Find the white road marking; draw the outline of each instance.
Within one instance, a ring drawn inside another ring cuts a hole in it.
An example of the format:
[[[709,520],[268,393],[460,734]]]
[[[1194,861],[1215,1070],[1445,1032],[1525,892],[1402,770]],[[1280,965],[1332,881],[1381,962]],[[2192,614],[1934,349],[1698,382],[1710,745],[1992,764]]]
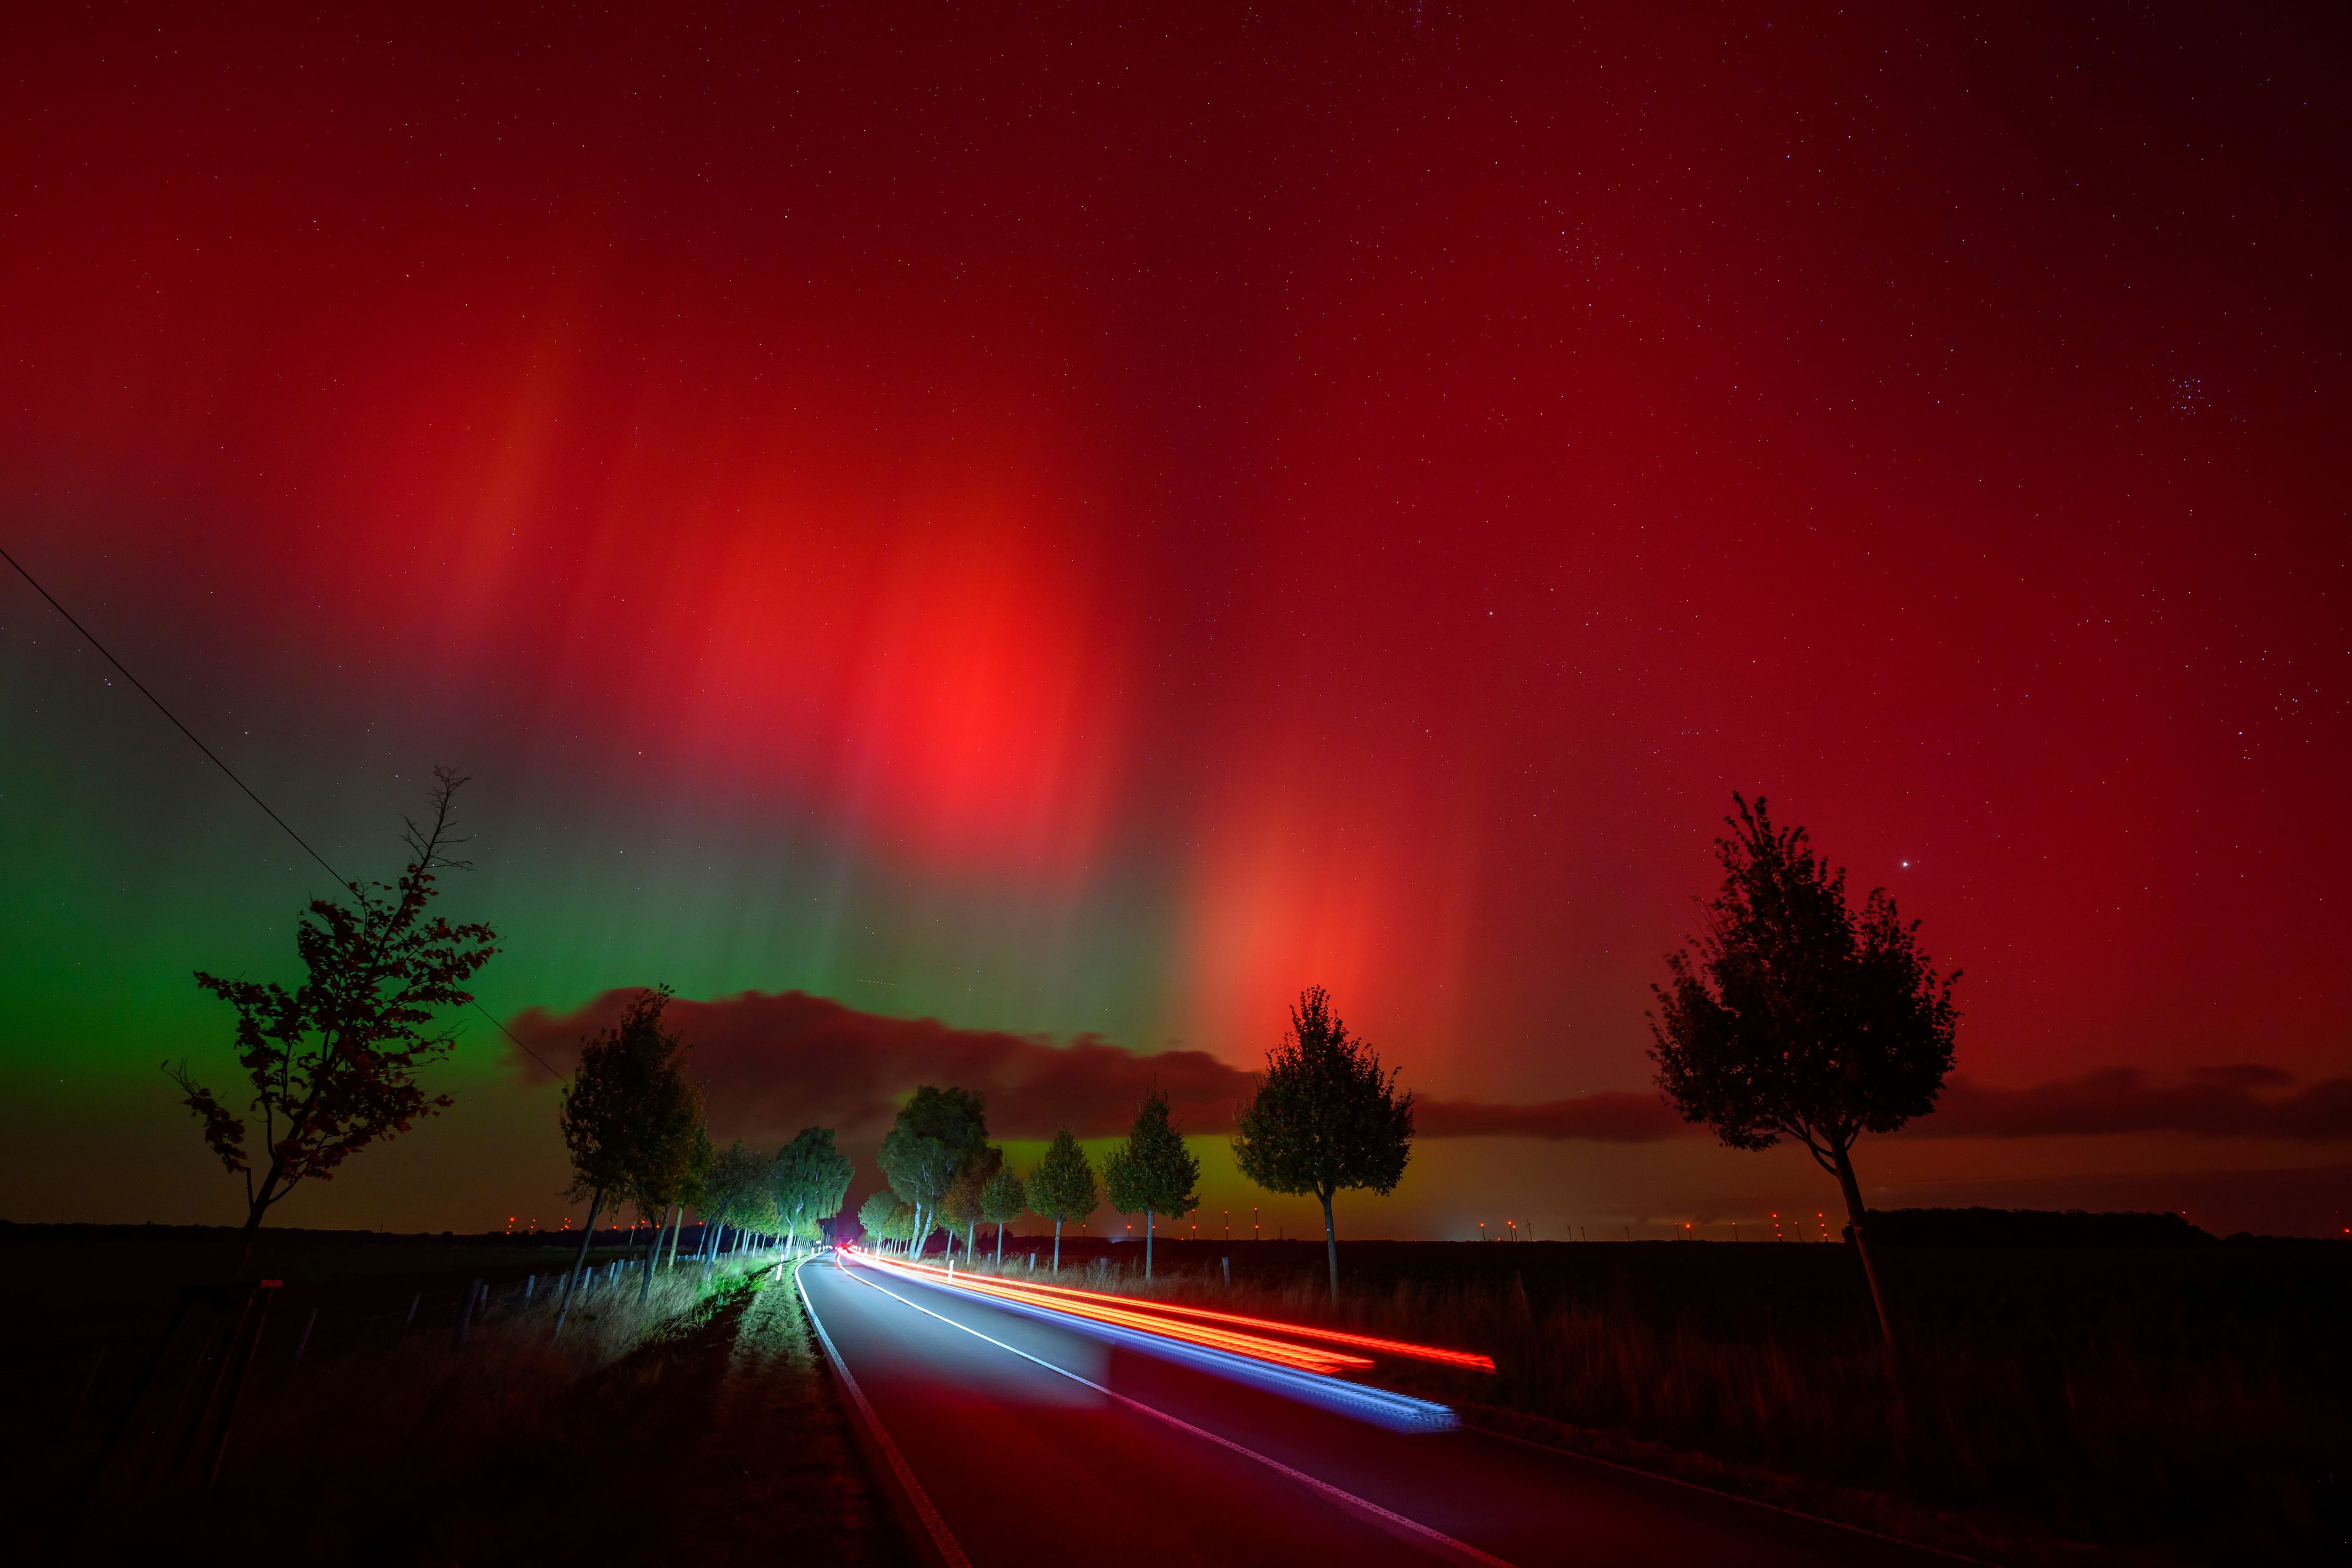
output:
[[[853,1273],[836,1259],[834,1266],[844,1277],[1053,1373],[1176,1428],[1251,1459],[1360,1513],[1390,1534],[1454,1561],[1477,1564],[1484,1568],[1515,1568],[1510,1563],[1219,1435],[1144,1404],[915,1302],[891,1289]]]

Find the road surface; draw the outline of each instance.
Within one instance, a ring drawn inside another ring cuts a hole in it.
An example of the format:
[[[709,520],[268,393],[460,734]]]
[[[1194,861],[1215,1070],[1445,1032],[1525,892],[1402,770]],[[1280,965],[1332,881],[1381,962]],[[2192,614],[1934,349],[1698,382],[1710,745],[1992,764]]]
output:
[[[1481,1432],[1403,1429],[1310,1404],[1193,1364],[894,1273],[822,1258],[800,1272],[809,1304],[868,1418],[887,1436],[883,1461],[906,1485],[939,1556],[950,1564],[1213,1564],[1218,1568],[1339,1563],[1357,1568],[1447,1562],[1525,1568],[1697,1563],[1776,1568],[1832,1564],[1951,1564],[1955,1559]]]

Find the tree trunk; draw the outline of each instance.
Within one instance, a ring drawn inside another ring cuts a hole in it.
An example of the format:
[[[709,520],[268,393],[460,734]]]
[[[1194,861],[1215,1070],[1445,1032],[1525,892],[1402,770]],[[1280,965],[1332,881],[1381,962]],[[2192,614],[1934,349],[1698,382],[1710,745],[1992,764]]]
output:
[[[282,1168],[281,1161],[274,1159],[259,1190],[249,1202],[248,1218],[244,1228],[236,1263],[231,1276],[232,1280],[243,1278],[247,1271],[257,1239],[257,1233],[277,1188]]]
[[[1055,1221],[1053,1259],[1053,1274],[1057,1277],[1059,1267],[1059,1252],[1063,1220],[1058,1215]]]
[[[657,1211],[656,1225],[653,1228],[653,1237],[645,1259],[641,1283],[639,1305],[642,1310],[649,1300],[651,1281],[659,1261],[663,1233],[667,1227],[666,1218]]]
[[[674,1268],[683,1211],[683,1204],[673,1204],[671,1210],[667,1247],[663,1258],[663,1268]]]
[[[1333,1215],[1333,1194],[1328,1191],[1320,1194],[1326,1222],[1327,1242],[1330,1297],[1335,1304],[1338,1299],[1338,1265],[1336,1243],[1336,1231]]]
[[[1899,1358],[1897,1336],[1865,1234],[1865,1209],[1847,1148],[1840,1147],[1833,1150],[1835,1171],[1845,1200],[1858,1255],[1861,1259],[1890,1358]]]
[[[997,1225],[996,1251],[995,1262],[1001,1270],[1003,1258],[1003,1222],[1000,1221]]]
[[[594,1191],[581,1246],[573,1268],[567,1276],[565,1288],[554,1331],[555,1337],[560,1337],[572,1297],[592,1241],[596,1218],[601,1208],[603,1190],[600,1186]]]
[[[1145,1211],[1147,1217],[1147,1230],[1146,1277],[1148,1282],[1152,1277],[1153,1216],[1153,1211],[1148,1206]]]

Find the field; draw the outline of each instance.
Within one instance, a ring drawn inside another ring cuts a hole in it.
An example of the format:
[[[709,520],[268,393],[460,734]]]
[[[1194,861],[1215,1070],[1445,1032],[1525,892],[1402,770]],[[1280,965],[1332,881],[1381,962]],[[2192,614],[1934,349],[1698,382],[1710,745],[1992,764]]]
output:
[[[553,1279],[572,1252],[520,1238],[361,1237],[267,1233],[262,1271],[287,1283],[264,1337],[213,1496],[156,1479],[173,1458],[144,1438],[160,1407],[153,1394],[101,1468],[99,1451],[187,1281],[216,1277],[227,1254],[218,1233],[13,1226],[0,1232],[10,1342],[29,1352],[14,1370],[0,1456],[37,1561],[248,1561],[262,1555],[310,1563],[770,1562],[788,1548],[821,1562],[898,1563],[900,1549],[863,1470],[790,1283],[760,1268],[678,1268],[639,1301],[641,1275],[624,1277],[575,1301],[561,1345],[551,1345]],[[457,1309],[478,1277],[492,1300],[455,1348]],[[157,1381],[168,1395],[189,1369],[175,1360]]]
[[[1822,1245],[1342,1243],[1343,1304],[1328,1303],[1319,1243],[1160,1243],[1154,1294],[1194,1298],[1297,1321],[1333,1321],[1404,1338],[1490,1352],[1499,1365],[1491,1378],[1419,1368],[1381,1375],[1465,1405],[1475,1417],[1612,1458],[1999,1559],[2066,1560],[2070,1541],[2167,1560],[2211,1563],[2339,1561],[2352,1527],[2352,1357],[2341,1330],[2352,1310],[2352,1246],[2239,1240],[2200,1248],[1886,1248],[1885,1273],[1907,1339],[1903,1398],[1895,1400],[1858,1265],[1846,1247]],[[1114,1289],[1141,1289],[1139,1245],[1065,1244],[1065,1265]]]
[[[1474,1422],[2001,1561],[2333,1562],[2345,1533],[2352,1363],[2340,1336],[2352,1290],[2352,1247],[2242,1241],[2200,1248],[1887,1248],[1886,1273],[1909,1343],[1897,1400],[1853,1258],[1835,1245],[1345,1243],[1343,1302],[1327,1301],[1318,1243],[1160,1243],[1149,1288],[1139,1245],[1066,1242],[1066,1277],[1493,1352],[1493,1377],[1415,1368],[1381,1375],[1457,1403]],[[316,1563],[766,1559],[787,1536],[814,1561],[893,1563],[898,1551],[790,1291],[740,1268],[665,1277],[641,1311],[634,1276],[586,1297],[553,1350],[546,1286],[572,1254],[530,1239],[268,1235],[262,1270],[286,1279],[213,1500],[142,1487],[116,1467],[91,1489],[92,1459],[185,1281],[217,1274],[226,1252],[217,1233],[5,1226],[6,1342],[17,1347],[0,1465],[37,1503],[18,1514],[88,1557],[171,1551],[182,1561],[247,1556],[257,1539]],[[456,1307],[475,1278],[490,1286],[493,1307],[453,1350]],[[1007,1267],[1023,1269],[1049,1242],[1007,1237]]]

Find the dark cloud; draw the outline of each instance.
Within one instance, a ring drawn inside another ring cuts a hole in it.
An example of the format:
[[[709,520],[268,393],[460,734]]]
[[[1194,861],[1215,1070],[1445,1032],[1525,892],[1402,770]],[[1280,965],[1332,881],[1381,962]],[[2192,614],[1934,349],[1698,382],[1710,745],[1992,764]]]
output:
[[[774,1139],[810,1123],[835,1126],[845,1142],[862,1146],[879,1142],[902,1098],[919,1083],[959,1083],[985,1094],[992,1131],[1000,1137],[1042,1140],[1065,1124],[1084,1138],[1124,1133],[1146,1085],[1155,1079],[1170,1094],[1174,1120],[1187,1132],[1229,1131],[1234,1108],[1249,1091],[1250,1074],[1196,1049],[1139,1054],[1087,1036],[1059,1045],[1044,1037],[950,1027],[933,1019],[907,1020],[869,1014],[806,993],[744,993],[707,1002],[673,1001],[667,1016],[693,1048],[694,1072],[709,1083],[714,1130],[719,1136]],[[1653,1094],[1601,1093],[1568,1100],[1523,1105],[1423,1100],[1417,1108],[1419,1131],[1430,1138],[1496,1136],[1635,1142],[1673,1136],[1683,1125]],[[511,1023],[518,1037],[550,1061],[569,1071],[582,1037],[610,1026],[634,992],[614,990],[569,1015],[530,1009]],[[524,1077],[544,1082],[544,1069],[510,1052]]]
[[[2284,1088],[2295,1082],[2294,1075],[2277,1068],[2258,1064],[2226,1064],[2190,1068],[2190,1078],[2203,1081],[2245,1089]]]
[[[1224,1132],[1250,1075],[1198,1049],[1139,1054],[1086,1035],[1069,1042],[873,1015],[803,993],[745,993],[705,1002],[673,1001],[668,1017],[693,1047],[694,1072],[709,1084],[714,1134],[773,1142],[809,1123],[832,1126],[855,1147],[877,1143],[904,1096],[919,1083],[960,1084],[985,1094],[992,1130],[999,1137],[1042,1140],[1065,1124],[1084,1138],[1123,1133],[1146,1085],[1155,1079],[1170,1095],[1176,1123],[1190,1133]],[[2023,1089],[1994,1088],[1955,1078],[1935,1112],[1907,1129],[1923,1137],[2011,1137],[2161,1131],[2327,1142],[2352,1139],[2352,1079],[2331,1079],[2300,1088],[2278,1068],[2251,1064],[2197,1069],[2187,1082],[2160,1083],[2128,1067]],[[1418,1104],[1418,1131],[1427,1138],[1498,1137],[1637,1142],[1697,1133],[1652,1093],[1606,1092],[1529,1104],[1423,1100]],[[612,991],[569,1015],[530,1009],[512,1022],[517,1036],[567,1071],[582,1037],[610,1025],[634,991]],[[546,1080],[544,1070],[512,1052],[509,1058],[527,1079]]]
[[[919,1083],[959,1084],[984,1093],[992,1131],[1003,1138],[1048,1138],[1064,1124],[1084,1138],[1124,1132],[1145,1088],[1154,1078],[1170,1095],[1176,1124],[1191,1131],[1218,1131],[1229,1127],[1233,1106],[1247,1090],[1249,1076],[1197,1049],[1143,1056],[1086,1036],[1058,1046],[1045,1037],[951,1027],[931,1019],[908,1020],[869,1014],[797,991],[776,994],[748,992],[707,1002],[673,1001],[667,1017],[691,1047],[694,1073],[708,1081],[715,1133],[772,1139],[812,1123],[835,1127],[846,1142],[871,1144],[887,1130],[899,1100]],[[583,1036],[608,1026],[635,991],[613,991],[569,1015],[530,1009],[512,1022],[517,1036],[567,1071]],[[515,1056],[527,1077],[545,1080],[545,1072]]]
[[[2199,1069],[2189,1082],[2161,1083],[2137,1068],[2114,1068],[2064,1080],[2021,1089],[1992,1088],[1957,1078],[1948,1085],[1935,1114],[1914,1124],[1911,1131],[1925,1137],[2014,1137],[2155,1131],[2328,1142],[2352,1140],[2352,1079],[2328,1079],[2289,1090],[2293,1077],[2278,1068],[2250,1064],[2242,1067]]]

